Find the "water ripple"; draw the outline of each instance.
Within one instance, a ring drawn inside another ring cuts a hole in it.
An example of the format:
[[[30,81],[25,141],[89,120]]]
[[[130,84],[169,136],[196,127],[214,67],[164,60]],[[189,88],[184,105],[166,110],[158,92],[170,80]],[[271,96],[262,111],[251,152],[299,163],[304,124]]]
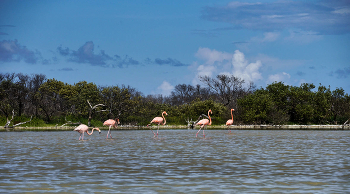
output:
[[[350,191],[350,131],[284,131],[264,130],[234,131],[229,135],[226,130],[206,131],[207,138],[195,138],[195,130],[162,130],[158,139],[154,138],[149,130],[143,131],[113,131],[113,139],[106,140],[104,135],[94,134],[90,136],[85,136],[85,141],[78,141],[79,134],[73,132],[7,132],[1,133],[0,140],[2,147],[0,154],[0,193],[41,193],[54,192],[77,193],[156,193],[160,192],[199,193],[259,193],[263,192],[276,193],[346,193]]]

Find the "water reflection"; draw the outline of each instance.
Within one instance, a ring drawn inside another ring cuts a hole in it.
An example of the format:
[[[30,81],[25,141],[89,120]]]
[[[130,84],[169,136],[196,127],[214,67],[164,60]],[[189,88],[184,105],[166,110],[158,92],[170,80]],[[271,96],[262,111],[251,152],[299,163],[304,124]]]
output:
[[[0,193],[16,193],[25,192],[29,193],[50,192],[85,193],[101,192],[106,193],[143,193],[168,192],[199,193],[203,192],[224,193],[236,192],[245,193],[273,192],[280,193],[345,193],[350,191],[349,166],[350,152],[350,131],[295,131],[253,130],[233,131],[231,135],[225,130],[206,131],[206,138],[195,138],[196,130],[162,130],[158,138],[153,138],[153,134],[148,130],[142,131],[113,131],[114,139],[105,140],[105,130],[101,135],[97,133],[86,137],[84,141],[78,141],[79,134],[74,132],[8,132],[0,133],[0,141],[2,148],[0,152]]]

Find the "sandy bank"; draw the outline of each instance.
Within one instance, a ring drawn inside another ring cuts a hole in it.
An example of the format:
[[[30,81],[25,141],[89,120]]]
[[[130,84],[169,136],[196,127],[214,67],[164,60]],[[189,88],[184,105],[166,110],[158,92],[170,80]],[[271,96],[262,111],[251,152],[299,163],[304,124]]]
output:
[[[232,130],[350,130],[350,126],[348,125],[292,125],[234,125],[229,127]],[[68,131],[72,130],[77,126],[51,127],[18,127],[5,129],[2,125],[0,131]],[[112,130],[148,130],[147,126],[136,126],[122,125],[117,128]],[[160,129],[188,129],[187,125],[166,125],[164,126],[160,126]],[[215,125],[211,126],[207,126],[207,129],[211,130],[220,129],[227,129],[227,126],[223,125]],[[101,130],[108,130],[108,127],[100,127]],[[157,126],[152,126],[152,129],[157,129]],[[194,130],[199,128],[197,126]]]

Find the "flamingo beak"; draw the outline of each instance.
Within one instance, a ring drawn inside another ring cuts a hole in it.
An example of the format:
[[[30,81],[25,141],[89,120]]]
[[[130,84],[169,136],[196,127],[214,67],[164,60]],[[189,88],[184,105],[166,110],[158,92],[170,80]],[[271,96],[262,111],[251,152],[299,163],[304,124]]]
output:
[[[101,134],[101,131],[99,131],[99,134]]]

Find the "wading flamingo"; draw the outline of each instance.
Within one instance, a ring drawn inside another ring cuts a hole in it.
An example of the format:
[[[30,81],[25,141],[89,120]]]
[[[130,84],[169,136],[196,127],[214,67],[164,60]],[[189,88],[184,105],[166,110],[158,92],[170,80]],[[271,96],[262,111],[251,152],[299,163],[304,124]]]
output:
[[[229,129],[229,126],[233,124],[233,113],[232,112],[236,110],[232,109],[231,110],[231,115],[232,119],[229,119],[226,123],[226,124],[228,128]],[[229,130],[229,132],[230,134],[231,132],[231,130]]]
[[[200,125],[201,126],[197,133],[196,134],[196,138],[201,129],[205,127],[207,125],[211,125],[212,123],[211,118],[209,113],[213,114],[212,113],[212,112],[210,109],[208,112],[209,121],[208,119],[203,119],[199,121],[196,125]],[[204,128],[203,130],[203,136],[205,139]]]
[[[76,131],[80,133],[79,141],[82,137],[82,141],[84,137],[84,135],[85,131],[88,135],[92,135],[94,130],[94,129],[99,131],[100,134],[101,132],[99,128],[92,128],[92,130],[90,134],[88,131],[88,126],[84,124],[82,124],[80,125],[73,130]]]
[[[106,120],[103,124],[105,126],[109,126],[109,130],[107,134],[107,138],[108,140],[108,135],[109,135],[111,139],[112,137],[110,131],[111,127],[114,126],[112,127],[117,128],[118,124],[120,124],[119,120],[117,117],[115,120],[111,119]]]
[[[157,135],[158,138],[159,125],[162,124],[160,125],[164,125],[166,124],[166,120],[165,119],[164,114],[167,115],[168,115],[165,110],[162,114],[162,117],[156,117],[150,122],[151,123],[146,126],[149,127],[152,132],[154,133],[154,138],[156,135],[153,131],[149,126],[150,125],[153,123],[158,124]]]

